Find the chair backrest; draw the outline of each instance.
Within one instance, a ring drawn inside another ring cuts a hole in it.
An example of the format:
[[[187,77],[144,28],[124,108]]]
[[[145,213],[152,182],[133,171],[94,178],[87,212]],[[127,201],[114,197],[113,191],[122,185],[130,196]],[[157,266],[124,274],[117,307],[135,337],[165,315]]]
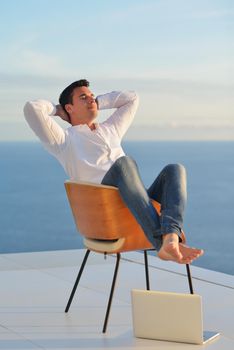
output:
[[[139,246],[145,245],[151,248],[152,246],[146,238],[141,228],[132,214],[123,201],[116,187],[80,182],[65,181],[65,186],[67,194],[77,228],[81,235],[82,235],[88,239],[114,240],[133,235],[135,236],[135,241],[140,240],[137,244]],[[154,201],[152,202],[158,212],[160,212],[160,204]],[[144,249],[139,247],[136,249]]]

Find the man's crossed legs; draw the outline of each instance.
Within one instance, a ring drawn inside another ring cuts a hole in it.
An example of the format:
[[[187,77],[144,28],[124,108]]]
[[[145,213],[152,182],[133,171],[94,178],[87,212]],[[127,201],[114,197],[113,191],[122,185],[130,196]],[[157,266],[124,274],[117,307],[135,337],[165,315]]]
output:
[[[182,236],[182,232],[184,213],[187,198],[186,183],[186,173],[184,167],[179,164],[171,164],[166,166],[161,172],[150,187],[146,190],[141,179],[136,162],[131,157],[123,156],[118,159],[111,167],[102,180],[102,184],[118,187],[121,197],[140,225],[148,239],[153,245],[158,252],[158,257],[164,260],[169,260],[184,264],[190,263],[203,254],[202,250],[189,247],[183,243]],[[151,201],[152,198],[161,204],[161,216],[158,215]]]

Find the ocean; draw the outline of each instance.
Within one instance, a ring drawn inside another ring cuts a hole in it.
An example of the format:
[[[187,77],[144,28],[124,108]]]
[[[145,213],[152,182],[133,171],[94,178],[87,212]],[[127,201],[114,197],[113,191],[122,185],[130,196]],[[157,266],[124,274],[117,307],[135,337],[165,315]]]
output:
[[[185,230],[189,245],[205,249],[205,255],[197,260],[194,265],[234,275],[234,141],[204,142],[156,141],[125,141],[123,145],[125,152],[137,161],[144,182],[147,188],[164,166],[170,163],[181,163],[186,167],[188,180],[188,203],[185,218]],[[66,196],[63,184],[67,177],[59,163],[43,149],[38,142],[0,142],[0,167],[1,171],[0,192],[0,253],[8,253],[27,252],[83,248],[82,239],[76,230]]]

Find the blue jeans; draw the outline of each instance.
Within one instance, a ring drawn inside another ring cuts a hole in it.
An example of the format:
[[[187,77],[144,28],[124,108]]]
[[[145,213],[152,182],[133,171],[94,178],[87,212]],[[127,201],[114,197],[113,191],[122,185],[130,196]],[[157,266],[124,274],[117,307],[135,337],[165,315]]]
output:
[[[130,157],[125,156],[118,158],[105,175],[102,181],[102,184],[114,186],[118,188],[121,196],[126,205],[130,210],[140,225],[149,241],[150,241],[157,251],[162,247],[162,235],[168,233],[177,233],[180,238],[183,225],[184,211],[187,197],[186,184],[186,175],[185,168],[179,164],[170,164],[165,167],[157,177],[151,186],[147,190],[144,186],[140,176],[136,162]],[[161,216],[158,215],[150,199],[154,199],[161,204]]]

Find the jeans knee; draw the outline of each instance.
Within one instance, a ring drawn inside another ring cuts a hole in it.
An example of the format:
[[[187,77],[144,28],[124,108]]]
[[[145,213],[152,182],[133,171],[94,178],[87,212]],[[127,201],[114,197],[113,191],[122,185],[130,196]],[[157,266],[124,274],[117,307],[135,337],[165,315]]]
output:
[[[184,166],[185,165],[179,164],[181,163],[177,163],[175,164],[168,164],[164,169],[170,174],[177,175],[177,174],[183,178],[186,178],[186,170]]]
[[[121,171],[134,168],[138,166],[137,165],[134,159],[128,156],[123,156],[119,158],[118,158],[115,163],[115,167],[116,167]]]

